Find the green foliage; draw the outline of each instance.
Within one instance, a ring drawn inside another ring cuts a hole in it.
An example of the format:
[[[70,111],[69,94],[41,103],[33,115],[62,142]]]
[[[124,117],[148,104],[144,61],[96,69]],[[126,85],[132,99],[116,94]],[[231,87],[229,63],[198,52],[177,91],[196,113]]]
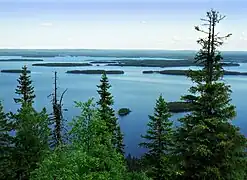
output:
[[[145,175],[128,175],[124,163],[123,157],[117,153],[111,144],[111,135],[107,130],[106,132],[107,127],[105,122],[101,120],[98,111],[92,103],[92,98],[87,103],[76,102],[77,107],[81,108],[81,112],[80,116],[76,117],[71,124],[72,128],[69,134],[73,137],[71,145],[67,145],[67,147],[59,147],[44,160],[40,165],[32,174],[32,179],[39,180],[48,180],[52,179],[63,180],[63,179],[70,180],[79,180],[83,179],[96,180],[119,180],[134,177],[145,180]]]
[[[112,147],[108,144],[111,144],[111,138],[110,134],[107,130],[105,121],[100,121],[100,116],[98,111],[93,103],[93,99],[89,99],[88,101],[84,103],[80,102],[76,102],[76,107],[81,109],[81,114],[75,118],[73,120],[71,124],[72,128],[69,134],[71,135],[73,144],[78,145],[85,150],[85,151],[90,152],[91,149],[94,149],[94,145],[102,144]]]
[[[49,122],[48,120],[48,116],[44,108],[41,112],[37,112],[29,105],[24,105],[19,112],[12,117],[12,121],[15,122],[15,127],[16,135],[14,140],[15,144],[15,148],[12,154],[12,161],[14,161],[14,170],[16,173],[15,179],[28,179],[32,171],[37,167],[37,163],[41,161],[49,150],[48,142],[50,133],[50,130],[48,126]]]
[[[130,172],[132,173],[128,173],[125,179],[126,180],[151,180],[151,179],[147,177],[145,173],[141,172],[142,173],[136,172]]]
[[[239,130],[229,122],[234,118],[236,114],[234,106],[230,104],[230,94],[231,92],[230,87],[220,80],[223,78],[223,69],[220,63],[222,59],[220,53],[216,51],[216,47],[223,44],[223,39],[230,36],[219,37],[215,30],[216,24],[220,22],[223,18],[216,11],[212,10],[207,13],[207,19],[203,20],[208,22],[209,29],[207,33],[196,26],[196,30],[207,34],[206,38],[199,39],[198,42],[202,47],[195,58],[196,61],[205,65],[201,71],[190,71],[189,76],[195,85],[191,87],[189,91],[192,95],[188,95],[183,97],[184,100],[192,102],[193,106],[193,112],[180,120],[182,126],[178,128],[176,148],[176,152],[181,161],[180,160],[181,170],[180,168],[181,176],[179,179],[184,179],[199,180],[203,179],[222,180],[245,180],[245,174],[243,166],[246,162],[246,155],[244,151],[246,147],[246,140],[244,136],[240,134]]]
[[[32,104],[35,97],[34,91],[34,87],[32,86],[32,82],[29,75],[28,76],[27,66],[23,66],[22,68],[22,72],[18,80],[17,80],[19,85],[17,86],[16,93],[17,95],[21,96],[20,98],[16,98],[13,100],[17,103],[22,103],[20,104],[27,103]]]
[[[123,154],[124,154],[123,134],[121,132],[120,127],[117,121],[117,119],[115,115],[115,112],[111,106],[113,105],[113,98],[109,90],[111,86],[105,73],[104,72],[100,81],[102,83],[96,87],[100,88],[98,89],[98,93],[100,96],[100,98],[98,102],[96,103],[99,105],[99,109],[100,117],[103,121],[105,121],[107,127],[107,131],[111,133],[112,137],[112,142],[113,146],[117,149],[117,151]]]
[[[124,138],[120,128],[120,125],[117,125],[116,130],[116,148],[117,152],[123,155],[124,155],[124,150],[125,144],[124,146],[123,138]]]
[[[13,173],[11,169],[12,165],[11,160],[11,153],[13,150],[13,138],[14,137],[10,136],[10,132],[13,128],[12,124],[9,121],[6,114],[4,113],[2,104],[0,101],[0,179],[10,179]]]
[[[148,149],[148,151],[145,155],[146,160],[146,164],[152,165],[148,167],[148,169],[150,176],[154,179],[160,180],[161,179],[169,179],[169,176],[173,175],[172,174],[171,169],[169,164],[170,159],[170,154],[172,143],[173,132],[172,128],[172,124],[174,124],[168,119],[172,116],[171,115],[167,106],[167,104],[161,95],[156,102],[156,104],[155,109],[154,107],[155,112],[153,116],[149,116],[150,120],[148,124],[149,129],[147,130],[147,134],[141,137],[145,139],[145,142],[139,144],[142,146]]]

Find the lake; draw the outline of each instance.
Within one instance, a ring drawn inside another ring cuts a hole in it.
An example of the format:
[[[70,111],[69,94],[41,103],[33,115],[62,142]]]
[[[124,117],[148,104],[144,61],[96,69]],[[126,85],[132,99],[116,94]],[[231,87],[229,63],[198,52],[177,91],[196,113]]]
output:
[[[190,80],[186,77],[180,76],[153,74],[142,74],[142,70],[161,70],[161,68],[134,67],[93,66],[87,67],[35,67],[31,66],[34,62],[0,62],[0,70],[5,69],[20,69],[24,64],[32,71],[31,76],[35,89],[36,99],[34,105],[38,110],[46,106],[50,113],[51,107],[50,99],[47,96],[53,92],[54,71],[58,71],[58,84],[60,93],[67,88],[69,88],[64,97],[64,108],[69,110],[63,114],[69,122],[74,116],[79,115],[80,110],[74,107],[74,101],[85,101],[92,97],[98,100],[97,88],[101,75],[84,75],[66,74],[66,70],[79,69],[87,69],[124,70],[126,74],[120,75],[107,75],[112,86],[111,91],[114,97],[115,102],[114,107],[117,110],[122,107],[126,107],[130,108],[132,112],[126,117],[119,118],[121,128],[124,134],[124,141],[126,145],[125,151],[135,156],[139,156],[146,151],[138,146],[141,140],[140,135],[145,133],[147,127],[148,115],[153,113],[155,102],[160,94],[168,101],[174,101],[179,100],[180,96],[186,94],[191,84]],[[247,137],[247,120],[246,116],[247,106],[247,76],[225,76],[224,81],[232,86],[232,103],[236,106],[237,112],[237,116],[233,123],[241,128],[242,133]],[[4,73],[0,73],[0,99],[3,100],[4,107],[6,111],[15,111],[18,106],[14,103],[15,91],[19,74]],[[40,58],[47,62],[78,62],[92,60],[111,60],[111,58],[101,57],[87,57],[83,56],[75,57],[65,56],[67,57],[60,57]],[[243,72],[247,70],[247,63],[241,63],[240,67],[228,67],[225,69]],[[172,118],[176,124],[177,118],[182,117],[183,114],[174,114]],[[22,58],[18,56],[2,56],[0,59]],[[185,67],[181,68],[162,68],[163,69],[188,69]]]

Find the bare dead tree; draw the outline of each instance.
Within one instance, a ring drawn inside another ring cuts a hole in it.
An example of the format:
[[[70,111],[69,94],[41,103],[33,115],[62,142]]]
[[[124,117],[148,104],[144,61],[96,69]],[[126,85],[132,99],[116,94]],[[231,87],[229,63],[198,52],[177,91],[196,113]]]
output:
[[[68,89],[64,90],[59,99],[58,94],[57,79],[57,72],[55,72],[54,75],[54,92],[47,97],[51,97],[52,95],[52,101],[51,99],[53,109],[53,113],[51,115],[50,119],[52,123],[50,124],[54,125],[54,128],[52,136],[53,136],[52,146],[54,146],[56,147],[64,143],[65,138],[64,135],[66,131],[66,129],[64,124],[63,111],[64,109],[62,108],[63,106],[62,102],[63,100],[64,95]]]

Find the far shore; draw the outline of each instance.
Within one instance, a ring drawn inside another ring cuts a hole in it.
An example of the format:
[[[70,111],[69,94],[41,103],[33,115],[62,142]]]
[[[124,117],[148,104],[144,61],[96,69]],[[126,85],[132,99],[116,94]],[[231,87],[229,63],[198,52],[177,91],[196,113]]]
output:
[[[33,62],[38,61],[36,62],[43,61],[45,60],[41,59],[0,59],[0,62]]]
[[[64,62],[57,63],[53,62],[55,63],[40,63],[32,64],[32,66],[36,66],[51,67],[75,67],[88,66],[92,66],[92,64],[88,63],[62,63]]]
[[[25,58],[29,57],[33,58],[34,57],[42,57],[40,58],[45,57],[43,58],[52,57],[60,57],[57,55],[22,55],[24,56],[20,56]]]

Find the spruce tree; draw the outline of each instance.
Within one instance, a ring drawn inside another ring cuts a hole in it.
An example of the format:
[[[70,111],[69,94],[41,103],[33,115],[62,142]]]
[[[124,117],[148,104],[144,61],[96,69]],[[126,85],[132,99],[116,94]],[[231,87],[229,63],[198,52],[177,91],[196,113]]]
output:
[[[19,85],[17,86],[16,93],[18,95],[22,98],[15,99],[16,103],[20,103],[21,107],[15,114],[11,113],[10,115],[10,119],[14,126],[15,133],[14,142],[14,149],[11,156],[13,163],[14,179],[29,179],[31,172],[37,167],[37,163],[41,162],[49,150],[48,142],[50,133],[48,116],[45,108],[41,112],[37,112],[32,106],[33,101],[35,97],[34,90],[30,76],[27,75],[27,69],[25,65],[19,79],[18,78]]]
[[[7,116],[4,112],[3,107],[1,101],[0,103],[0,179],[13,179],[13,174],[12,165],[11,154],[13,150],[13,138],[10,134],[11,130],[13,130],[13,127],[11,121],[10,123]]]
[[[100,96],[100,98],[98,102],[97,103],[99,106],[99,111],[101,119],[106,122],[106,125],[108,130],[112,136],[112,141],[113,145],[119,153],[125,154],[124,153],[124,147],[123,140],[123,136],[121,132],[120,127],[118,123],[117,119],[115,115],[115,112],[112,107],[113,103],[114,103],[113,98],[113,97],[109,91],[109,90],[111,87],[111,86],[105,73],[104,72],[100,81],[102,83],[96,87],[100,88],[97,91]]]
[[[27,70],[27,66],[23,66],[22,68],[22,72],[18,80],[17,80],[19,85],[17,86],[16,90],[16,94],[22,97],[16,98],[14,98],[14,100],[16,103],[25,104],[23,103],[28,104],[26,103],[32,104],[35,97],[34,91],[34,87],[32,85],[32,81],[29,75],[28,74]]]
[[[155,105],[154,111],[155,111],[153,116],[149,116],[150,121],[148,123],[148,129],[146,135],[142,136],[143,139],[144,137],[145,142],[141,143],[140,142],[140,146],[147,148],[148,152],[145,155],[146,161],[147,159],[147,164],[150,164],[149,173],[152,178],[156,180],[158,180],[169,179],[172,174],[172,172],[169,166],[170,153],[172,145],[172,140],[173,134],[172,125],[173,123],[168,119],[172,116],[171,115],[167,106],[167,104],[164,99],[160,95],[156,102],[156,107]]]
[[[194,84],[188,91],[193,95],[185,96],[182,99],[189,101],[193,104],[194,109],[191,113],[180,119],[181,125],[177,132],[176,152],[181,161],[180,160],[181,167],[180,171],[182,175],[179,179],[201,180],[205,179],[216,180],[244,180],[244,174],[246,173],[243,167],[246,160],[246,155],[244,151],[246,147],[246,140],[243,135],[241,135],[238,128],[231,124],[231,120],[235,117],[236,114],[234,106],[230,104],[230,95],[231,91],[230,86],[225,84],[222,80],[224,71],[221,64],[223,58],[216,48],[223,44],[223,40],[232,34],[220,37],[216,31],[216,26],[224,17],[214,10],[209,11],[211,12],[207,12],[206,19],[202,19],[209,30],[203,30],[196,25],[195,30],[205,33],[207,37],[198,39],[198,43],[202,46],[202,48],[195,57],[196,62],[203,65],[202,70],[196,71],[190,71],[189,76]]]

